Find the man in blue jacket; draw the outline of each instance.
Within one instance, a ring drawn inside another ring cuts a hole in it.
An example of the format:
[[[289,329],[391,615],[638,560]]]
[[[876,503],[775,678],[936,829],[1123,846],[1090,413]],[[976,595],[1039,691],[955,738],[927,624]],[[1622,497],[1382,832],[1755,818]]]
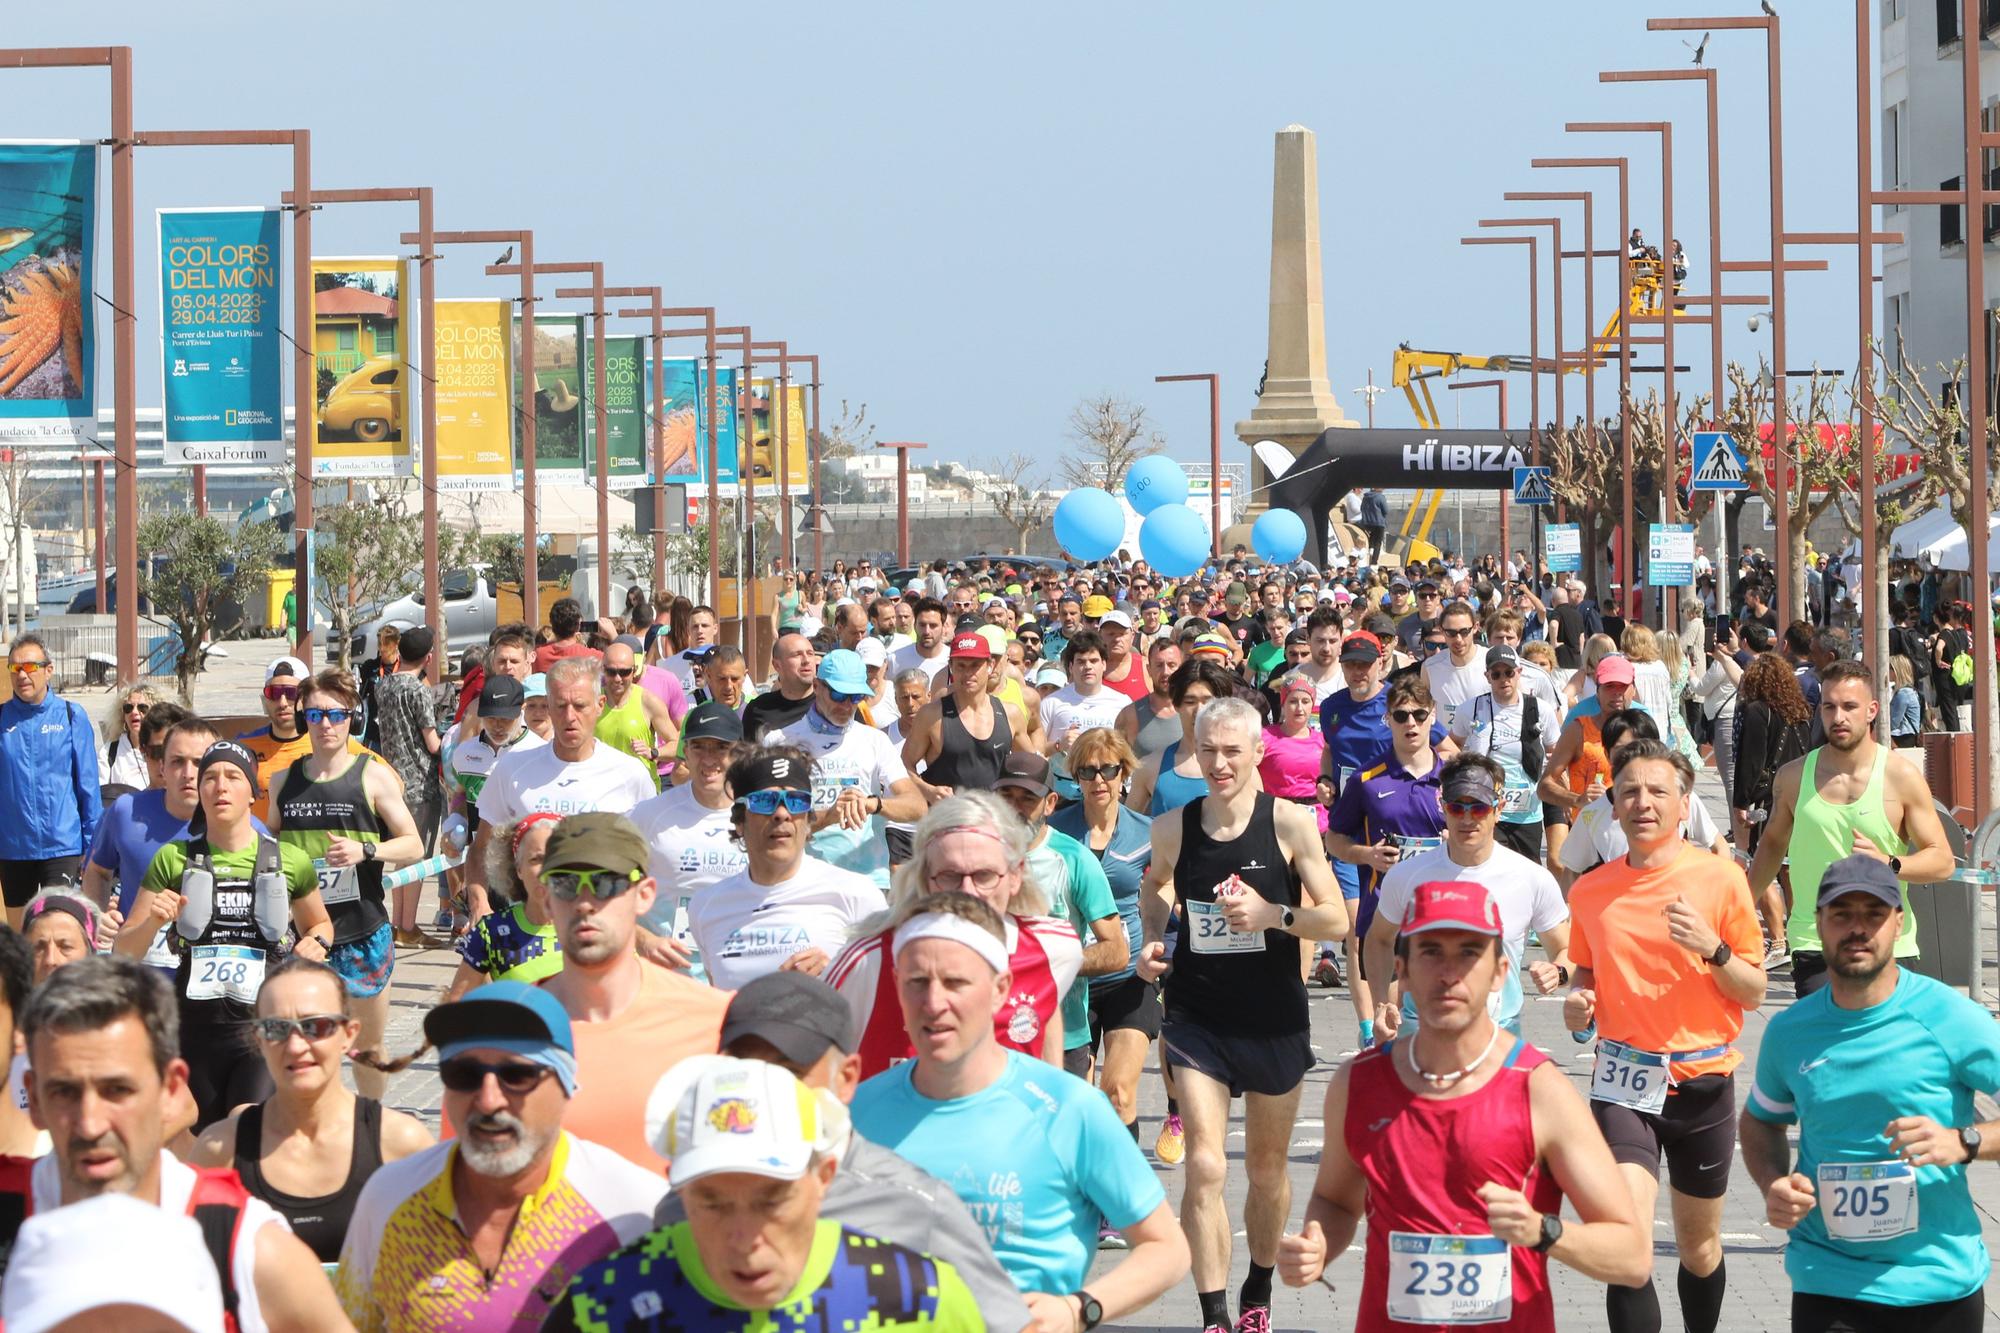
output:
[[[18,930],[25,907],[44,885],[81,881],[82,858],[93,843],[101,812],[94,729],[84,709],[52,692],[52,663],[45,644],[36,634],[23,633],[10,644],[8,665],[14,696],[0,707],[0,891],[9,924]]]

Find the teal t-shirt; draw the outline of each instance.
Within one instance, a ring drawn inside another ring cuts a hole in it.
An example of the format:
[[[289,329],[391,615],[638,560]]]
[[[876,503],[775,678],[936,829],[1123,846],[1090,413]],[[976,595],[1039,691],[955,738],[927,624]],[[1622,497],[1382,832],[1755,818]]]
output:
[[[860,1084],[851,1107],[855,1131],[931,1173],[957,1193],[982,1228],[1000,1266],[1023,1292],[1069,1293],[1083,1286],[1096,1254],[1099,1216],[1121,1231],[1150,1215],[1165,1199],[1163,1188],[1106,1097],[1085,1081],[1019,1052],[1009,1052],[1006,1071],[991,1085],[970,1097],[941,1101],[922,1096],[910,1082],[918,1063],[904,1062]],[[1008,1145],[1008,1152],[996,1156],[995,1145]]]
[[[1795,1291],[1900,1306],[1960,1300],[1983,1286],[1991,1266],[1962,1165],[1920,1167],[1916,1173],[1917,1228],[1908,1234],[1866,1242],[1830,1237],[1823,1211],[1835,1203],[1817,1175],[1821,1164],[1881,1162],[1892,1157],[1882,1129],[1896,1117],[1922,1115],[1950,1128],[1974,1123],[1973,1092],[2000,1088],[2000,1028],[1984,1010],[1949,987],[1904,969],[1889,1000],[1862,1011],[1834,1006],[1831,988],[1822,989],[1773,1017],[1761,1045],[1747,1112],[1768,1123],[1800,1126],[1797,1171],[1814,1181],[1820,1203],[1791,1231],[1785,1266]]]
[[[1051,827],[1044,841],[1030,852],[1029,859],[1035,878],[1051,899],[1050,916],[1070,922],[1086,950],[1095,941],[1091,922],[1120,915],[1104,869],[1094,855],[1075,838]],[[1064,1050],[1073,1050],[1088,1044],[1089,980],[1079,975],[1062,998],[1060,1012],[1064,1026]]]

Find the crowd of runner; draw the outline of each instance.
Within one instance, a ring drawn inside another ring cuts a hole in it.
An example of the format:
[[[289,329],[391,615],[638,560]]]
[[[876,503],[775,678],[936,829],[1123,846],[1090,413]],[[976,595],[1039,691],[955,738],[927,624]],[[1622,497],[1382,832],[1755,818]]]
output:
[[[32,633],[9,646],[12,698],[0,707],[0,1042],[16,1055],[0,1114],[3,1327],[277,1330],[1086,1329],[1148,1309],[1190,1275],[1203,1329],[1269,1333],[1274,1284],[1312,1285],[1359,1239],[1362,1289],[1319,1295],[1324,1327],[1552,1329],[1551,1259],[1601,1284],[1613,1333],[1659,1330],[1653,1224],[1664,1163],[1680,1317],[1696,1333],[1729,1323],[1721,1210],[1738,1156],[1786,1241],[1794,1329],[1954,1333],[1983,1327],[1987,1259],[1966,1170],[2000,1145],[1972,1098],[2000,1089],[2000,1034],[1983,1008],[1920,972],[1906,885],[1947,879],[1954,855],[1906,736],[1960,707],[1971,614],[1921,578],[1898,604],[1887,702],[1828,614],[1780,628],[1752,552],[1718,608],[1711,568],[1674,627],[1520,559],[1333,571],[1264,567],[1241,551],[1190,579],[1159,579],[1141,562],[988,562],[785,577],[760,661],[724,643],[714,609],[634,589],[623,616],[586,624],[570,598],[449,663],[427,629],[387,630],[358,674],[281,655],[265,669],[262,726],[235,735],[142,687],[121,693],[104,742]],[[1288,1170],[1311,1069],[1310,986],[1346,988],[1355,1023],[1326,1088],[1316,1180],[1296,1210]],[[420,1050],[386,1049],[398,954],[448,947],[458,970],[423,1013]],[[1520,1032],[1529,996],[1547,996],[1594,1058],[1584,1092]],[[1739,1036],[1779,972],[1798,998],[1774,1013],[1738,1095]],[[393,1078],[415,1068],[441,1086],[441,1124],[385,1106]],[[1144,1081],[1158,1077],[1167,1111],[1148,1146],[1138,1108]],[[1709,809],[1695,781],[1712,764],[1727,808]]]

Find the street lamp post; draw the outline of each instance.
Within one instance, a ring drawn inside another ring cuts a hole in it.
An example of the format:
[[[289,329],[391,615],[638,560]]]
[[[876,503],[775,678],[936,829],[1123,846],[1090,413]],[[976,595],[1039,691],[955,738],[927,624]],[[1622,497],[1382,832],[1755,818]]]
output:
[[[650,340],[654,371],[650,377],[652,402],[649,413],[652,425],[650,455],[653,567],[650,593],[664,587],[666,520],[665,502],[664,411],[664,320],[666,313],[661,300],[661,289],[656,286],[604,288],[602,294],[604,298],[645,299],[649,304],[636,310],[615,312],[622,318],[651,318]],[[566,294],[558,291],[559,300]]]
[[[1446,387],[1452,391],[1491,388],[1497,389],[1498,403],[1498,427],[1504,435],[1508,427],[1507,382],[1503,377],[1450,383]],[[1510,548],[1509,502],[1507,491],[1501,491],[1499,504],[1501,557],[1503,568]],[[1536,572],[1539,572],[1540,540],[1539,525],[1534,523]],[[1532,511],[1539,513],[1539,505]]]
[[[898,471],[897,478],[897,554],[899,567],[906,568],[911,563],[908,502],[909,451],[928,447],[924,443],[878,441],[877,448],[896,450]]]
[[[512,230],[471,230],[431,233],[426,251],[438,245],[518,245],[521,317],[519,370],[521,383],[519,407],[523,489],[522,536],[522,619],[532,628],[540,623],[537,500],[534,323],[534,278],[533,233],[531,229]],[[422,233],[402,233],[401,244],[423,244]]]
[[[1221,520],[1221,480],[1219,376],[1213,373],[1155,375],[1155,383],[1207,381],[1209,391],[1210,419],[1210,464],[1211,468],[1210,501],[1212,540],[1212,556],[1220,560],[1223,538]],[[1369,407],[1372,414],[1372,398]]]
[[[779,496],[779,538],[787,570],[794,570],[792,528],[788,468],[789,446],[789,380],[791,359],[786,340],[755,342],[754,349],[775,353],[778,370],[774,383],[770,409],[774,454],[773,469]],[[753,439],[751,455],[754,471],[755,451]]]
[[[698,318],[704,321],[700,328],[663,330],[663,338],[702,337],[705,341],[705,357],[708,380],[706,495],[705,507],[709,582],[708,602],[720,621],[721,579],[719,556],[719,420],[721,408],[716,362],[718,330],[715,307],[680,307],[663,309],[658,313],[664,318]],[[655,537],[655,561],[664,564],[664,533]],[[658,394],[658,381],[664,378],[663,361],[656,353],[656,402]],[[620,312],[627,317],[638,317],[653,312],[649,309]]]
[[[416,202],[418,215],[419,319],[423,342],[417,369],[420,379],[421,422],[420,491],[422,498],[422,542],[425,555],[422,583],[427,624],[437,642],[447,643],[439,577],[439,493],[437,488],[435,338],[434,323],[435,299],[433,200],[432,187],[314,190],[308,201],[315,209],[328,204],[351,203]],[[294,192],[286,191],[281,202],[294,204]],[[295,434],[305,428],[302,414],[295,422]],[[198,498],[203,489],[198,482]]]
[[[136,310],[134,261],[132,52],[129,46],[0,49],[0,69],[106,68],[110,81],[111,206],[113,238],[113,404],[114,418],[116,561],[127,571],[117,590],[115,644],[120,684],[138,681],[142,667],[138,639],[138,466],[136,442]]]
[[[1532,235],[1496,236],[1461,237],[1459,244],[1470,246],[1503,245],[1526,245],[1528,249],[1528,302],[1530,333],[1530,351],[1529,360],[1531,413],[1530,434],[1532,456],[1538,463],[1541,456],[1541,419],[1539,405],[1540,358],[1539,353],[1538,238]]]

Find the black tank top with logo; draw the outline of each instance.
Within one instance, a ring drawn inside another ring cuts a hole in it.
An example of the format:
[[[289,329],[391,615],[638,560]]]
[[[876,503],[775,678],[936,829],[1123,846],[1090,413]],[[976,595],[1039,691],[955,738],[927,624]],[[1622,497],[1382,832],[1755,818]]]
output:
[[[337,776],[316,780],[306,775],[304,759],[290,766],[271,801],[279,821],[278,841],[295,846],[312,859],[319,890],[334,928],[336,946],[366,939],[388,922],[381,863],[375,859],[340,868],[326,865],[326,849],[334,836],[371,844],[382,841],[387,832],[367,795],[364,774],[371,757],[361,753]]]
[[[312,1248],[322,1263],[337,1263],[362,1188],[383,1163],[381,1146],[382,1108],[379,1101],[358,1096],[354,1111],[353,1136],[349,1172],[340,1189],[324,1197],[303,1198],[282,1192],[266,1180],[261,1171],[261,1131],[263,1103],[246,1106],[237,1119],[234,1166],[249,1194],[267,1203],[288,1221],[293,1232]]]
[[[942,702],[940,751],[938,757],[926,766],[924,774],[926,782],[959,790],[992,789],[1000,776],[1005,760],[1011,749],[1011,729],[1004,705],[997,699],[991,700],[993,727],[990,736],[984,740],[973,737],[962,723],[957,698],[948,695]]]
[[[1245,934],[1229,932],[1217,902],[1217,890],[1235,876],[1251,891],[1281,906],[1296,908],[1302,903],[1300,881],[1284,854],[1275,830],[1274,797],[1259,792],[1251,817],[1240,836],[1223,842],[1202,830],[1203,799],[1181,806],[1182,837],[1173,880],[1183,920],[1165,984],[1165,1018],[1189,1022],[1215,1033],[1270,1036],[1303,1033],[1310,1027],[1298,937],[1279,928]]]

